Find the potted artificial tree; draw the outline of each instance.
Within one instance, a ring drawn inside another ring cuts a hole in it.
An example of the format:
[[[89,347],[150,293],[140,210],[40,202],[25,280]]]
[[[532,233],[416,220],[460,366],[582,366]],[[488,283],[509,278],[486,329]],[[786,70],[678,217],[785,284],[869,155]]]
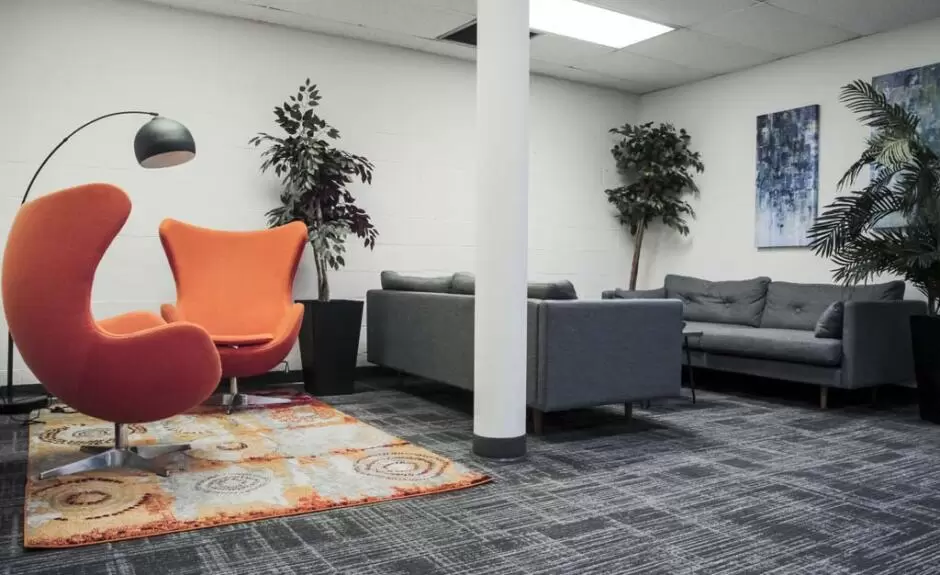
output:
[[[834,279],[848,285],[867,281],[881,274],[892,274],[902,277],[923,293],[927,301],[928,315],[911,317],[915,369],[920,398],[920,412],[923,419],[940,424],[940,362],[937,351],[940,346],[940,320],[936,317],[940,300],[940,158],[920,134],[918,117],[901,106],[888,102],[887,98],[869,83],[860,80],[842,88],[841,99],[853,113],[861,115],[861,122],[872,129],[865,151],[840,180],[839,189],[851,188],[863,171],[870,171],[870,181],[862,188],[841,196],[825,208],[809,231],[810,247],[819,255],[832,259],[835,265]],[[900,227],[881,227],[878,223],[893,214],[900,214],[906,223]]]
[[[277,124],[284,133],[280,137],[261,133],[249,141],[252,146],[263,146],[261,171],[272,171],[282,181],[281,204],[266,213],[268,226],[273,227],[299,220],[306,224],[317,274],[318,300],[304,300],[305,312],[300,339],[305,386],[309,392],[321,395],[351,392],[358,351],[363,305],[362,301],[330,299],[329,272],[344,266],[345,241],[351,233],[363,240],[366,247],[373,249],[378,233],[367,213],[357,206],[348,186],[356,181],[371,185],[373,166],[366,158],[338,149],[334,144],[340,137],[340,132],[315,113],[321,99],[317,86],[308,79],[289,100],[273,109]]]
[[[617,208],[619,222],[628,228],[634,243],[634,249],[629,286],[631,291],[636,289],[639,261],[645,233],[650,224],[656,220],[686,236],[689,232],[685,217],[694,217],[694,210],[682,197],[687,193],[699,194],[692,176],[692,170],[702,173],[704,169],[700,154],[689,149],[690,135],[683,129],[678,131],[670,124],[645,123],[640,125],[627,124],[609,131],[623,137],[611,149],[619,173],[629,184],[605,191],[609,201]]]

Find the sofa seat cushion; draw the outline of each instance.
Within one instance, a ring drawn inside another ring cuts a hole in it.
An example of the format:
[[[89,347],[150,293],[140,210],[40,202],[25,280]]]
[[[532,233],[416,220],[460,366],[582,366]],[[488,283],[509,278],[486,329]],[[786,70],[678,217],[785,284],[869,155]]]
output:
[[[806,284],[772,281],[768,289],[766,303],[760,323],[761,328],[777,328],[807,330],[814,330],[823,312],[835,301],[898,301],[904,298],[905,286],[904,281],[894,281],[881,284],[862,285],[851,287],[828,284]]]
[[[771,328],[755,328],[746,326],[696,322],[689,322],[684,329],[685,333],[700,331],[704,335],[688,337],[689,347],[696,350],[726,355],[776,360],[831,367],[841,366],[842,354],[842,340],[816,338],[813,331]]]
[[[715,282],[691,277],[675,275],[666,275],[664,288],[667,298],[681,300],[683,304],[683,318],[688,321],[708,322],[746,325],[757,327],[760,323],[767,291],[767,287],[771,280],[767,277],[759,277],[748,280]]]

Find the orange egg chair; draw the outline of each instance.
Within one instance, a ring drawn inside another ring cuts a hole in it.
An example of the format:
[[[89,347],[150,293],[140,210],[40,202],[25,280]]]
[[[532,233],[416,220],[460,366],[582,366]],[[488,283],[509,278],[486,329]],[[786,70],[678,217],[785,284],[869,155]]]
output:
[[[238,408],[284,403],[288,399],[242,394],[238,388],[238,378],[265,373],[283,361],[297,340],[303,315],[303,305],[293,303],[292,288],[294,279],[307,238],[307,227],[300,221],[271,229],[243,232],[211,230],[167,218],[161,224],[158,231],[177,286],[177,303],[162,305],[161,312],[167,322],[187,321],[201,325],[209,332],[219,351],[223,376],[229,379],[229,392],[214,399],[213,403],[225,406],[229,412]]]
[[[115,445],[105,450],[90,448],[84,451],[103,451],[89,458],[40,473],[40,479],[95,469],[129,467],[165,475],[168,471],[153,458],[170,452],[188,449],[188,445],[137,448],[128,446],[124,424],[151,422],[176,415],[205,401],[218,384],[221,372],[220,357],[207,331],[191,323],[168,324],[159,317],[149,312],[133,312],[96,322],[90,310],[92,284],[99,261],[128,218],[132,206],[126,193],[109,184],[89,184],[49,194],[26,203],[16,216],[6,243],[2,271],[3,306],[9,329],[26,364],[50,392],[78,411],[115,424]]]

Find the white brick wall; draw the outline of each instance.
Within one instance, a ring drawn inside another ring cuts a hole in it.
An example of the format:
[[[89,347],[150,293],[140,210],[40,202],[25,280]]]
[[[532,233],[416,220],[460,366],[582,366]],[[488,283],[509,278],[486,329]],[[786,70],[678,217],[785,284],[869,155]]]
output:
[[[640,276],[639,287],[661,287],[665,273],[683,273],[711,279],[739,279],[765,275],[784,281],[832,283],[832,261],[818,257],[807,248],[759,249],[755,247],[755,210],[756,116],[813,104],[820,104],[820,211],[836,197],[838,180],[863,151],[869,131],[838,99],[841,87],[857,79],[871,81],[872,77],[940,61],[940,18],[904,29],[864,38],[782,60],[757,68],[643,96],[640,114],[642,121],[667,121],[690,131],[693,149],[701,152],[707,171],[696,179],[701,190],[701,199],[694,202],[698,217],[691,225],[691,235],[685,239],[669,231],[655,230],[647,236]],[[919,298],[918,292],[909,287],[906,298]]]
[[[134,203],[132,217],[101,263],[95,283],[93,310],[100,317],[134,309],[154,309],[174,297],[173,283],[156,234],[159,221],[168,216],[221,230],[262,228],[264,212],[277,202],[277,181],[258,173],[258,152],[245,143],[257,131],[274,129],[271,109],[308,76],[322,88],[322,113],[341,130],[347,150],[368,156],[376,165],[374,185],[356,188],[362,205],[368,209],[382,234],[373,253],[351,243],[347,269],[331,275],[334,298],[363,298],[367,289],[378,286],[381,269],[433,274],[473,269],[474,239],[473,163],[474,65],[469,62],[250,22],[175,10],[128,0],[1,0],[0,5],[0,123],[6,136],[0,139],[0,229],[4,238],[29,176],[44,154],[69,130],[100,113],[132,108],[158,111],[189,126],[197,141],[197,160],[175,169],[147,171],[135,166],[131,140],[145,117],[116,118],[89,128],[64,147],[37,182],[34,195],[89,181],[110,181],[128,190]],[[531,129],[530,278],[570,278],[583,296],[597,298],[604,287],[625,284],[629,263],[628,242],[611,216],[602,190],[614,180],[606,129],[634,119],[636,99],[625,94],[542,77],[533,77]],[[313,262],[307,259],[295,285],[296,297],[315,296]],[[293,368],[301,367],[296,349],[289,359]],[[33,381],[31,374],[22,370],[16,380]]]

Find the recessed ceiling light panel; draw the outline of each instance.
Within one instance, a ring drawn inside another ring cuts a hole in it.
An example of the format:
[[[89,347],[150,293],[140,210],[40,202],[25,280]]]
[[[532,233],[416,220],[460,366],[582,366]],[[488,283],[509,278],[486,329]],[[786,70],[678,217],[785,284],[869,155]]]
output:
[[[665,33],[673,30],[673,28],[573,0],[530,0],[530,28],[543,32],[564,36],[619,49]]]

